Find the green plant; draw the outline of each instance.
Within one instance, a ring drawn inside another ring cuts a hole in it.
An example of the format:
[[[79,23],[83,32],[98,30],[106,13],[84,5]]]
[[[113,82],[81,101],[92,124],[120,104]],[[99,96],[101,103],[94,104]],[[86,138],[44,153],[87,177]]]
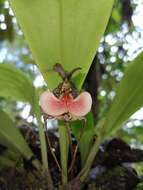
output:
[[[59,1],[44,0],[40,1],[30,1],[27,7],[27,2],[20,0],[9,0],[12,6],[24,33],[35,60],[50,90],[52,90],[60,83],[60,79],[56,73],[51,70],[56,63],[60,63],[65,69],[69,71],[79,66],[83,69],[80,72],[73,80],[77,88],[81,90],[82,85],[90,66],[110,16],[113,4],[113,0],[106,1],[104,0],[97,1],[91,0],[88,4],[86,0],[80,1],[63,0]],[[117,131],[130,116],[143,105],[143,81],[142,73],[143,69],[143,55],[141,54],[128,67],[122,80],[117,89],[116,96],[113,101],[113,103],[103,119],[98,122],[97,126],[94,126],[93,118],[90,112],[86,117],[86,121],[77,121],[70,123],[70,126],[65,126],[65,123],[59,123],[60,145],[61,157],[62,181],[63,185],[68,184],[68,153],[70,145],[69,131],[68,130],[70,127],[78,142],[81,157],[82,167],[76,179],[82,182],[84,182],[90,170],[100,144],[108,137]],[[40,173],[42,169],[47,172],[47,176],[49,187],[51,190],[53,187],[48,160],[46,139],[45,138],[44,126],[41,120],[41,111],[38,103],[39,95],[34,87],[24,74],[9,65],[5,64],[0,66],[0,96],[6,98],[11,98],[18,101],[28,102],[32,107],[32,111],[38,120],[39,134],[41,144],[42,162],[42,166],[36,158],[33,162],[34,165]],[[18,150],[18,156],[22,156],[28,160],[34,155],[8,116],[2,111],[0,113],[0,119],[2,122],[0,125],[0,132],[2,143],[12,150],[15,157],[15,151]],[[5,159],[6,163],[10,165],[13,164],[5,155],[1,159]],[[95,134],[97,136],[96,141],[92,145]],[[11,136],[12,126],[14,129]],[[6,129],[2,127],[6,125]],[[102,23],[101,20],[101,14],[102,16]]]

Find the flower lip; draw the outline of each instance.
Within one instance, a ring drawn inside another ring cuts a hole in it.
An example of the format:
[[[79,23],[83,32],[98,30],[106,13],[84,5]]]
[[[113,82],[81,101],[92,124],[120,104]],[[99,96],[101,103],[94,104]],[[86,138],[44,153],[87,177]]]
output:
[[[92,104],[92,100],[91,96],[87,91],[83,92],[80,94],[74,99],[71,95],[72,94],[65,94],[60,98],[55,97],[53,93],[51,92],[45,91],[47,92],[43,92],[40,97],[40,101],[41,107],[44,113],[46,114],[54,117],[59,116],[65,113],[69,113],[74,116],[77,117],[82,117],[86,115],[91,109]]]

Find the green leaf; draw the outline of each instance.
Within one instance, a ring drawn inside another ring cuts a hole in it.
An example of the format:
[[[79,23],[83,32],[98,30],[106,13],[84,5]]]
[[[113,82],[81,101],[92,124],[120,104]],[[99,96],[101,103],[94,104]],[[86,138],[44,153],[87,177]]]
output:
[[[105,29],[112,10],[113,0],[70,0],[42,0],[40,1],[36,0],[32,1],[18,0],[10,0],[13,9],[20,24],[33,54],[33,56],[41,71],[50,89],[55,87],[59,83],[59,79],[57,75],[53,72],[48,72],[48,70],[52,68],[55,63],[61,63],[65,69],[70,70],[77,67],[82,67],[81,76],[79,83],[81,85],[87,73],[94,56],[99,45],[99,43]]]
[[[19,131],[16,127],[14,123],[6,113],[1,110],[0,111],[0,143],[3,145],[7,146],[9,148],[16,150],[20,153],[26,158],[29,159],[31,158],[33,154],[29,147],[28,146],[22,135],[21,135]]]
[[[140,108],[143,106],[143,53],[141,53],[138,57],[133,60],[127,68],[125,72],[124,76],[119,85],[117,89],[116,95],[114,99],[113,103],[109,111],[106,116],[105,128],[107,136],[108,135],[114,132],[135,112]]]
[[[7,167],[14,167],[15,166],[15,162],[11,160],[7,157],[3,156],[0,155],[0,161],[1,165],[0,163],[0,168],[1,170],[4,166],[4,168]]]
[[[143,182],[140,182],[134,190],[143,190]]]
[[[25,74],[13,66],[9,64],[0,64],[0,96],[6,98],[14,100],[16,100],[31,103],[29,104],[34,105],[34,101],[35,91],[31,81],[28,78]]]
[[[7,149],[1,152],[0,159],[0,169],[4,168],[5,167],[15,167],[17,161],[19,161],[20,154],[17,152],[7,148]]]
[[[11,65],[7,64],[0,64],[0,96],[6,98],[18,101],[28,102],[32,106],[33,110],[37,117],[37,111],[40,115],[40,111],[38,103],[37,97],[34,86],[33,87],[32,83],[25,74]],[[3,114],[1,118],[4,124],[0,121],[0,129],[1,127],[0,134],[0,142],[3,142],[9,146],[12,146],[16,148],[25,158],[30,159],[33,154],[31,150],[29,148],[24,139],[9,118],[8,121],[4,121],[3,117],[7,118],[6,117],[6,116],[1,110],[0,115],[1,113]],[[36,159],[32,162],[37,169],[41,167],[39,162]],[[42,140],[41,139],[39,140],[44,141],[43,137]],[[13,127],[9,127],[9,125],[11,126]],[[9,123],[4,123],[7,122]],[[41,125],[40,123],[39,126]],[[46,151],[45,154],[46,156]]]

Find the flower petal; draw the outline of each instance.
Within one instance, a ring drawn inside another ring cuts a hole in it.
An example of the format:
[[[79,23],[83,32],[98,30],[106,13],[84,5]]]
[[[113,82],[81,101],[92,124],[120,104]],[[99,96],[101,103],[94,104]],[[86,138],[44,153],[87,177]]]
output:
[[[86,115],[91,109],[92,104],[92,100],[91,95],[87,92],[82,92],[78,97],[71,101],[67,103],[67,106],[70,113],[75,116],[81,117]]]
[[[53,93],[51,92],[45,92],[41,94],[40,99],[40,104],[42,109],[47,115],[56,116],[62,115],[62,114],[67,112],[68,111],[67,109],[66,102],[62,101],[55,97]]]

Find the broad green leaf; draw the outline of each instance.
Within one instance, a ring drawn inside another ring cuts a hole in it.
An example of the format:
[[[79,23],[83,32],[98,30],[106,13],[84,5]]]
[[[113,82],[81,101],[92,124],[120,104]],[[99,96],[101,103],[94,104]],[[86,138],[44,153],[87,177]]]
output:
[[[80,87],[87,73],[94,56],[99,44],[101,38],[105,29],[112,10],[113,0],[70,0],[32,0],[28,1],[24,0],[9,0],[22,29],[33,54],[33,56],[43,75],[50,89],[55,87],[59,81],[58,75],[53,72],[48,72],[48,70],[52,68],[55,63],[61,63],[65,69],[70,70],[76,67],[82,67],[80,81],[78,81]]]
[[[28,78],[25,74],[13,66],[9,64],[0,64],[0,97],[8,98],[14,100],[26,102],[31,103],[29,104],[34,105],[34,101],[35,91],[31,81]]]
[[[143,106],[143,53],[141,53],[138,57],[134,59],[132,63],[130,63],[125,72],[124,76],[119,85],[117,89],[116,95],[114,99],[113,103],[108,113],[107,114],[105,125],[105,128],[107,135],[114,132],[115,131],[135,112],[140,108]]]
[[[6,113],[1,110],[0,111],[0,143],[3,145],[7,146],[9,148],[13,148],[23,155],[25,158],[30,159],[32,156],[33,155],[32,152],[28,146],[22,135],[21,135],[19,131],[16,127],[14,123]]]

